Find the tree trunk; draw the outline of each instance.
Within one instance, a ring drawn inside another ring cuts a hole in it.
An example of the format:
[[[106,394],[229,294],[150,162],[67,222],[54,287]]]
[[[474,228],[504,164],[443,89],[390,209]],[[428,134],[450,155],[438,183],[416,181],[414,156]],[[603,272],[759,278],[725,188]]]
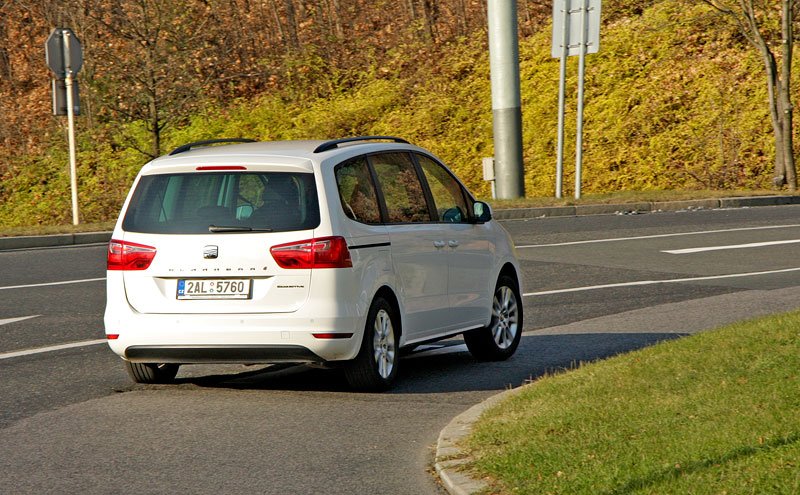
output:
[[[773,54],[765,43],[760,47],[767,74],[768,94],[769,100],[770,114],[773,130],[775,145],[775,155],[773,181],[773,185],[778,188],[782,187],[785,183],[786,179],[785,164],[783,122],[781,108],[781,100],[778,95],[779,85],[776,60]]]
[[[285,44],[287,43],[286,35],[284,27],[281,21],[280,17],[276,3],[277,0],[273,0],[271,3],[274,20],[280,36],[280,41]]]
[[[10,82],[12,79],[12,74],[10,60],[6,46],[0,46],[0,80],[4,79]],[[6,17],[3,17],[0,21],[0,40],[6,40],[7,38]]]
[[[407,0],[407,5],[410,18],[410,20],[412,23],[417,20],[417,13],[415,5],[415,0]]]
[[[300,47],[297,28],[296,12],[293,0],[285,0],[284,5],[285,5],[287,24],[287,30],[289,46],[292,50],[299,50]]]
[[[423,0],[423,12],[426,37],[431,41],[436,41],[436,26],[438,14],[438,0]]]
[[[332,11],[331,16],[334,23],[334,33],[337,39],[344,39],[344,31],[341,18],[341,8],[339,0],[332,0]]]
[[[782,127],[782,149],[785,183],[793,193],[797,187],[796,171],[793,150],[793,106],[791,100],[791,77],[793,42],[793,8],[794,0],[783,0],[782,21],[782,71],[780,83],[780,100]]]

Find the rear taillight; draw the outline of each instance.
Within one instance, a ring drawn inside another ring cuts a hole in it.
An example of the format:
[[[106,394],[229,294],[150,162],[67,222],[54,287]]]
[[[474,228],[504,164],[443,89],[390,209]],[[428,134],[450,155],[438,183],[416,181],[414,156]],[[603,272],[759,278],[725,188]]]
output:
[[[107,270],[144,270],[148,268],[156,255],[156,248],[144,245],[112,239],[109,244],[107,258]]]
[[[327,237],[307,240],[273,246],[270,250],[271,254],[279,266],[286,269],[338,268],[352,267],[352,260],[345,239],[341,237]]]

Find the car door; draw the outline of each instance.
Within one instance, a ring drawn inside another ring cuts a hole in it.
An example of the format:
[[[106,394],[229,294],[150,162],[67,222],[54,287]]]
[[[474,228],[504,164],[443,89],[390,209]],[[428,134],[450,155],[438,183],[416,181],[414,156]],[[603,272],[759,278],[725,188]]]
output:
[[[452,174],[442,165],[430,157],[420,154],[414,154],[424,175],[435,206],[440,234],[447,245],[445,249],[448,260],[448,303],[451,308],[451,328],[461,329],[485,324],[489,313],[494,282],[490,281],[493,265],[493,246],[490,240],[490,229],[485,225],[470,222],[471,200],[462,186]]]
[[[385,208],[384,213],[391,246],[393,268],[398,284],[398,296],[402,301],[405,312],[405,324],[403,329],[407,340],[416,340],[441,333],[450,326],[448,291],[448,267],[446,243],[437,224],[432,222],[431,214],[417,169],[409,152],[392,152],[369,155],[369,159],[377,179],[380,198]]]

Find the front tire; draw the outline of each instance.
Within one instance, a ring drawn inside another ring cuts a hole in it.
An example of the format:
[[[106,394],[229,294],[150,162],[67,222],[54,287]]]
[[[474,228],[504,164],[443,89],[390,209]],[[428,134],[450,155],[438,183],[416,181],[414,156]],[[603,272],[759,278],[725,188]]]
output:
[[[126,370],[133,381],[137,383],[150,384],[163,384],[172,383],[179,369],[180,364],[136,363],[125,361]]]
[[[463,336],[468,349],[475,358],[482,361],[499,361],[507,359],[513,355],[519,344],[521,337],[523,325],[523,310],[517,282],[512,278],[503,274],[498,280],[493,299],[491,320],[488,326],[478,329],[465,332]]]
[[[398,321],[395,310],[385,299],[378,297],[373,302],[368,314],[367,321],[359,352],[355,359],[345,368],[345,376],[348,383],[355,390],[368,392],[383,391],[389,389],[393,383],[397,374],[399,359],[399,333]]]

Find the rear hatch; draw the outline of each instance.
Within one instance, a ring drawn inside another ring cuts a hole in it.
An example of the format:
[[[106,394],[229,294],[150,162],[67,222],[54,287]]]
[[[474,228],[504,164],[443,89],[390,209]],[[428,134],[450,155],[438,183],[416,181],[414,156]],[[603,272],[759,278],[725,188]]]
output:
[[[269,251],[272,247],[314,238],[314,227],[319,226],[319,210],[313,173],[218,171],[146,175],[141,178],[127,208],[122,225],[123,234],[111,241],[117,248],[156,254],[145,269],[126,268],[123,277],[127,299],[135,310],[142,313],[193,314],[276,313],[297,311],[309,296],[311,268],[280,268]]]
[[[130,234],[124,237],[131,242],[155,248],[156,256],[147,270],[124,272],[123,278],[128,301],[135,310],[142,313],[180,313],[184,314],[293,312],[300,308],[308,296],[311,274],[311,269],[281,269],[270,255],[270,248],[274,245],[299,239],[296,232],[291,234],[229,234],[209,236],[183,236]],[[313,232],[304,232],[307,236],[313,238]],[[216,254],[216,258],[208,258],[212,254]]]

